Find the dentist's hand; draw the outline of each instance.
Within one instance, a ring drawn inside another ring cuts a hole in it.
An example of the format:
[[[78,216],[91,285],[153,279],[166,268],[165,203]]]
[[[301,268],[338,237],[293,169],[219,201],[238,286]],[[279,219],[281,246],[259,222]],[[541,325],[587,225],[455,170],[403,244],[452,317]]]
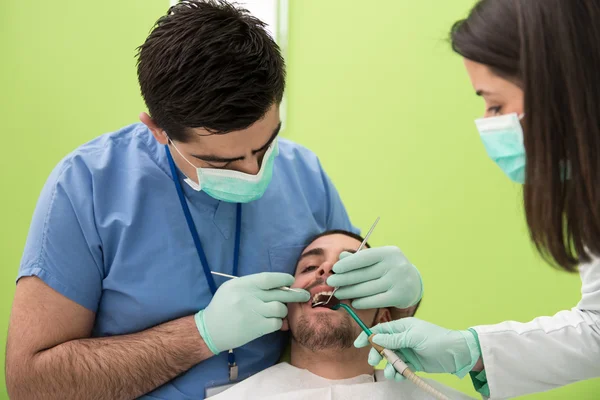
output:
[[[288,274],[280,273],[260,273],[229,280],[219,287],[212,300],[206,308],[198,312],[195,316],[196,325],[208,348],[216,355],[220,352],[239,347],[262,336],[279,330],[282,326],[282,319],[287,316],[288,310],[285,303],[298,302],[307,302],[310,297],[309,292],[297,288],[298,292],[281,290],[276,288],[283,286],[290,286],[294,281],[294,277]]]
[[[405,361],[411,370],[432,373],[452,373],[462,378],[475,366],[480,358],[481,353],[476,335],[472,330],[459,331],[446,329],[430,323],[414,318],[405,318],[395,321],[380,324],[370,329],[375,335],[372,342],[394,351]],[[402,376],[397,373],[391,365],[386,365],[384,373],[387,379],[402,380]],[[368,360],[369,364],[376,366],[383,359],[375,349],[371,349]],[[362,332],[353,344],[357,347],[370,346],[366,333]]]
[[[327,279],[327,285],[340,288],[335,292],[335,297],[341,300],[346,299],[354,299],[352,306],[357,309],[392,307],[406,308],[415,305],[421,299],[423,290],[421,277],[416,267],[412,265],[398,248],[393,246],[382,247],[366,249],[354,254],[343,252],[340,256],[340,260],[333,267],[334,274]]]

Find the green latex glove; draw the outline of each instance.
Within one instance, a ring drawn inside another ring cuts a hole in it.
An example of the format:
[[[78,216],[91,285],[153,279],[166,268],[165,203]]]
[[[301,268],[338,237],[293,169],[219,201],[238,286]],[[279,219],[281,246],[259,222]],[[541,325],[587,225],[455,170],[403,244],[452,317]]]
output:
[[[461,331],[449,330],[415,318],[404,318],[399,320],[380,324],[372,328],[372,332],[376,334],[372,339],[376,344],[395,351],[408,365],[414,371],[423,371],[429,373],[452,373],[462,378],[474,367],[481,355],[476,333],[470,330]],[[372,348],[367,362],[372,365],[377,365],[383,358]],[[392,366],[388,365],[384,371],[386,378],[391,379],[402,380],[401,376],[395,372]],[[356,340],[354,344],[358,348],[369,346],[367,335],[363,332]]]
[[[219,287],[212,300],[206,308],[195,315],[196,326],[208,347],[215,355],[227,350],[239,347],[262,336],[279,330],[288,311],[285,303],[298,302],[307,302],[311,296],[307,291],[300,289],[293,289],[299,291],[286,291],[276,288],[293,285],[294,277],[288,274],[271,272],[250,275],[227,281]]]
[[[327,279],[327,284],[338,289],[334,296],[341,300],[346,299],[353,299],[352,306],[357,309],[365,309],[391,307],[407,308],[416,304],[422,297],[423,289],[421,277],[416,267],[411,264],[397,247],[391,246],[366,249],[354,254],[345,252],[340,255],[340,260],[333,267],[334,274]]]

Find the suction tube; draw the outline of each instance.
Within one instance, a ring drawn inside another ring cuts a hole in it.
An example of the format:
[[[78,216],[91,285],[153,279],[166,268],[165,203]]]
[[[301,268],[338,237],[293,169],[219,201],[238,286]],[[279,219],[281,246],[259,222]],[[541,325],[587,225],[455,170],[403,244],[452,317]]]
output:
[[[430,394],[438,400],[450,400],[448,397],[434,388],[417,376],[414,372],[410,370],[406,364],[396,353],[389,349],[384,348],[376,344],[372,340],[374,334],[362,321],[348,305],[340,303],[332,307],[333,310],[338,310],[342,308],[354,319],[364,332],[368,335],[369,341],[373,347],[377,350],[396,371],[412,382],[418,387],[424,391]]]

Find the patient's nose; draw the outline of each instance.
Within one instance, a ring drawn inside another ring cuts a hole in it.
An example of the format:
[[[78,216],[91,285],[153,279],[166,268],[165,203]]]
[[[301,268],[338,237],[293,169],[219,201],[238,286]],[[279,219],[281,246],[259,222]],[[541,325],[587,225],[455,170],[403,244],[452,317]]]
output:
[[[326,261],[321,264],[316,272],[318,277],[328,276],[333,274],[333,263],[329,262]]]

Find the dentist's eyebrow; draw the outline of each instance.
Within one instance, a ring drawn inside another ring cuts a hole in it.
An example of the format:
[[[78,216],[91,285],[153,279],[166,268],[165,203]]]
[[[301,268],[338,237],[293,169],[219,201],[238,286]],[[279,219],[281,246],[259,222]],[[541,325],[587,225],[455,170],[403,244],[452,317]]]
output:
[[[208,155],[190,154],[194,157],[203,161],[212,162],[232,162],[241,160],[245,159],[245,156],[235,157],[231,158],[223,157],[212,155]],[[259,153],[269,147],[274,141],[277,137],[280,131],[281,127],[281,121],[273,132],[267,143],[266,143],[258,149],[252,150],[253,154]]]
[[[490,92],[485,90],[477,90],[476,93],[476,95],[482,97],[486,97],[491,95],[494,94]]]
[[[280,122],[274,131],[271,137],[266,144],[261,147],[261,148],[254,150],[253,149],[253,154],[259,153],[260,152],[268,148],[274,141],[277,137],[280,131],[281,127],[281,122]]]

